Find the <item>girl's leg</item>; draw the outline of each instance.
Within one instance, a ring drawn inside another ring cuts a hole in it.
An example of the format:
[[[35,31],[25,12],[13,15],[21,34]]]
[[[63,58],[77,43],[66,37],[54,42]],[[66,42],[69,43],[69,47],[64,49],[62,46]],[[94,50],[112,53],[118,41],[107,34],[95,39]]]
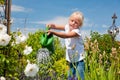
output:
[[[77,67],[77,72],[76,70],[77,74],[76,72],[77,76],[80,76],[81,80],[84,80],[84,74],[85,66],[84,61],[79,61]]]
[[[76,71],[74,67],[76,65],[73,63],[69,63],[69,67],[68,74],[68,80],[71,80],[73,76],[75,76]]]

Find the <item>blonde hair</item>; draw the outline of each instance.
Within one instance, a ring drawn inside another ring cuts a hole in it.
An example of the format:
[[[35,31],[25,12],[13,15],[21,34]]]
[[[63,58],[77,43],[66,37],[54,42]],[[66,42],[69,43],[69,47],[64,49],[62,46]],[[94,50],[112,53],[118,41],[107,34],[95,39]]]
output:
[[[78,11],[74,12],[73,12],[70,17],[75,16],[77,16],[80,23],[80,26],[84,25],[83,24],[84,17],[82,13]]]

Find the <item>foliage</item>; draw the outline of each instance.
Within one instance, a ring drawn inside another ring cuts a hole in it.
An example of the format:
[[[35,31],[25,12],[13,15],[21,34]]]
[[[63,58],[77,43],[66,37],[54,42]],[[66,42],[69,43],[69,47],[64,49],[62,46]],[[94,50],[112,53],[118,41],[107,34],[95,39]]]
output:
[[[91,36],[90,40],[89,38],[86,38],[85,48],[86,50],[87,56],[85,60],[86,62],[85,75],[85,79],[88,80],[119,80],[120,78],[119,74],[120,68],[119,62],[120,60],[120,47],[117,46],[119,46],[117,42],[115,41],[113,42],[110,36],[107,34],[100,35],[98,32],[94,32],[90,34],[92,35]]]
[[[37,55],[37,51],[43,47],[40,44],[40,36],[45,32],[41,30],[39,30],[34,33],[29,33],[26,41],[19,44],[12,45],[12,42],[15,41],[15,37],[16,33],[18,35],[22,34],[19,32],[14,32],[10,34],[12,37],[11,41],[10,42],[7,46],[0,46],[0,64],[4,64],[2,65],[0,65],[0,76],[6,76],[4,77],[8,79],[23,80],[31,80],[39,78],[41,80],[49,79],[54,80],[62,80],[67,79],[67,74],[68,66],[65,59],[65,46],[62,45],[59,39],[60,38],[54,37],[54,52],[50,54],[50,56],[47,60],[42,62],[38,64],[36,59]],[[88,80],[119,80],[120,78],[120,48],[117,42],[115,41],[113,42],[111,38],[108,34],[104,34],[102,35],[97,32],[92,32],[91,34],[91,38],[86,38],[85,46],[85,50],[87,55],[85,61],[85,79]],[[34,77],[26,77],[24,73],[25,66],[27,65],[27,60],[30,60],[31,63],[35,63],[39,65],[39,70],[38,74]],[[26,45],[31,46],[32,46],[33,51],[29,54],[28,55],[24,55],[23,50],[24,50]]]
[[[53,66],[53,68],[55,71],[56,73],[56,77],[57,75],[59,79],[60,77],[60,80],[63,79],[67,79],[67,76],[68,66],[66,62],[65,58],[61,58],[60,60],[56,61],[55,62]],[[64,65],[63,66],[63,64],[64,64]]]
[[[93,32],[91,33],[91,40],[93,42],[93,41],[97,40],[98,44],[100,44],[100,45],[98,45],[101,51],[102,50],[102,51],[105,50],[105,51],[109,51],[109,49],[111,49],[112,48],[112,41],[110,35],[107,34],[100,35],[98,32]],[[108,49],[108,48],[110,48]],[[109,43],[109,44],[108,44]]]
[[[12,38],[9,44],[10,45],[8,45],[4,47],[1,46],[0,49],[1,49],[0,52],[1,53],[3,54],[0,54],[0,64],[4,64],[2,65],[0,65],[1,71],[0,69],[0,74],[1,76],[5,76],[8,79],[21,79],[25,80],[30,78],[25,77],[24,72],[25,67],[27,64],[27,59],[31,61],[29,62],[36,63],[37,63],[36,58],[37,53],[38,49],[42,48],[42,46],[40,44],[40,39],[39,37],[45,32],[41,30],[39,30],[34,33],[30,33],[29,32],[28,37],[26,41],[19,44],[12,45],[12,42],[16,40],[15,39],[16,34],[18,35],[22,34],[19,32],[15,32],[11,33]],[[54,70],[58,68],[55,68],[54,64],[56,61],[61,59],[62,58],[63,58],[65,50],[64,47],[61,46],[60,41],[56,36],[54,39],[54,44],[55,52],[50,55],[50,59],[45,63],[40,63],[39,65],[40,69],[38,73],[39,74],[39,78],[45,79],[46,78],[50,77],[50,75],[51,75],[55,76],[54,75],[54,74],[55,73],[51,74],[51,71],[56,71]],[[24,50],[26,45],[31,46],[32,46],[32,50],[33,49],[32,53],[28,54],[29,55],[24,55],[23,50]],[[62,66],[66,66],[67,65],[59,64]],[[59,73],[58,77],[60,75]]]
[[[3,5],[5,0],[0,0],[0,5]]]

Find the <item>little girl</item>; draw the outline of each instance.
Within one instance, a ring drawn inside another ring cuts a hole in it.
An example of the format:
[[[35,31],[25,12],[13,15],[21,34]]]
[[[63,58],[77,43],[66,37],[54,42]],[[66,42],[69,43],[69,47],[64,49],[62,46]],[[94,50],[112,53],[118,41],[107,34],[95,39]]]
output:
[[[76,80],[80,78],[83,80],[84,80],[84,60],[82,59],[86,58],[84,56],[84,46],[82,36],[80,30],[81,27],[83,23],[84,18],[82,13],[78,11],[77,11],[73,13],[72,13],[70,17],[69,18],[68,24],[64,25],[48,24],[47,25],[50,29],[49,31],[48,29],[48,35],[51,34],[53,34],[57,36],[65,39],[66,51],[66,59],[69,64],[68,79],[68,80],[72,80],[70,79],[75,80],[76,78]],[[63,30],[66,32],[59,32],[51,29],[54,29]]]

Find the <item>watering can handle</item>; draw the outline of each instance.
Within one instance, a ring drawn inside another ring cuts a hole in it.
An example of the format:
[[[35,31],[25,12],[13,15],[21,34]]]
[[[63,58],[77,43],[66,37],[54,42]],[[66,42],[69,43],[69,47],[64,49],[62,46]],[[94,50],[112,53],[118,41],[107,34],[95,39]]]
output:
[[[46,29],[46,31],[51,29],[47,26]]]

